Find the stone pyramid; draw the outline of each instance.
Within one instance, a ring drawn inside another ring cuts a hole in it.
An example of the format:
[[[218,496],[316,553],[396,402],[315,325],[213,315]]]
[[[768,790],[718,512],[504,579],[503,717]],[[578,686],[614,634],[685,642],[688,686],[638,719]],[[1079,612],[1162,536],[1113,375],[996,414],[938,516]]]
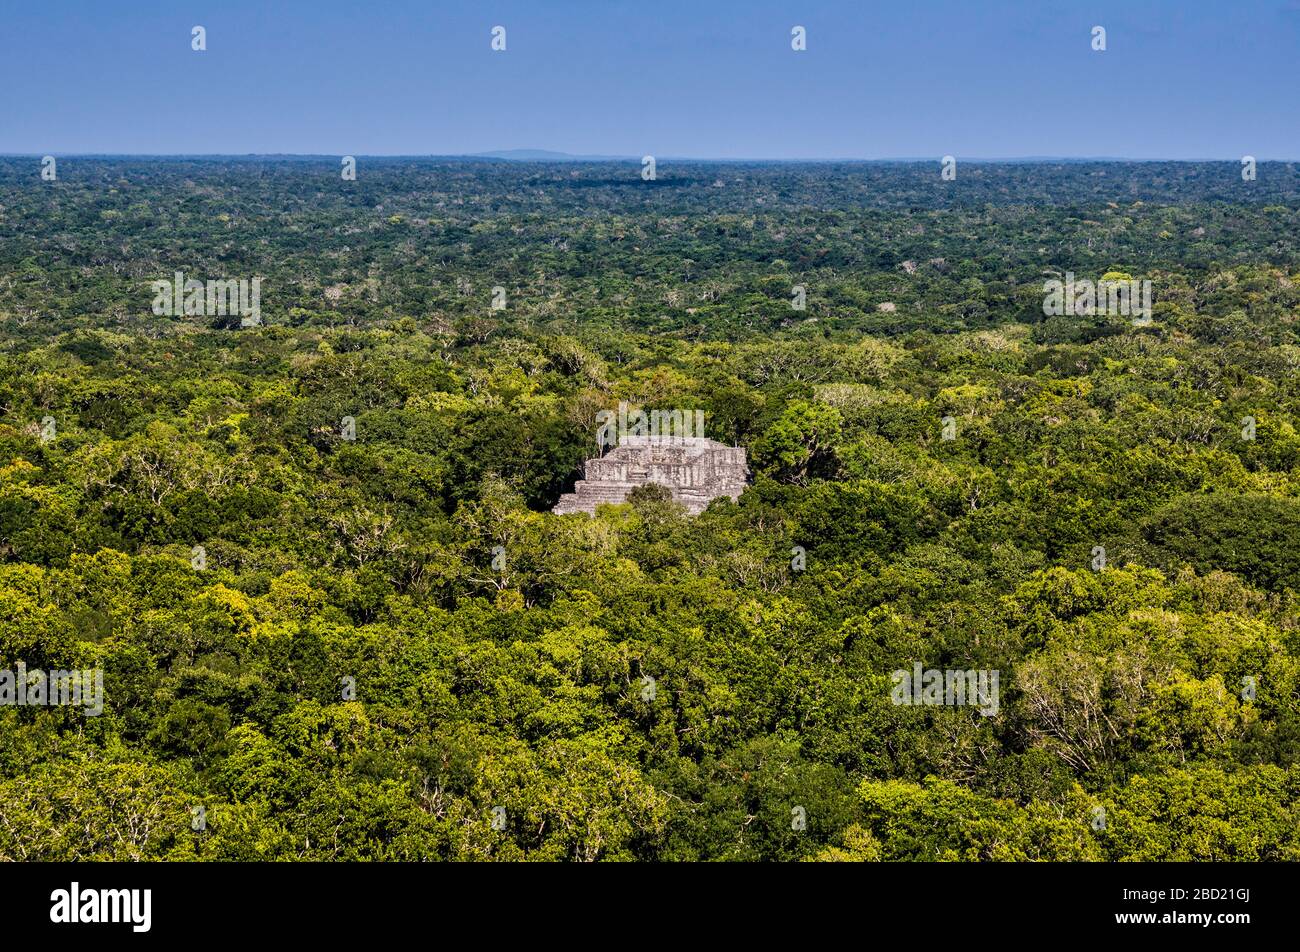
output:
[[[652,483],[663,485],[671,491],[672,497],[694,515],[703,511],[713,499],[725,496],[736,499],[746,486],[749,474],[745,448],[726,445],[703,437],[643,436],[624,436],[616,447],[603,456],[587,460],[584,465],[584,478],[577,481],[573,492],[562,496],[553,510],[557,515],[579,512],[593,513],[599,504],[625,502],[632,489]]]

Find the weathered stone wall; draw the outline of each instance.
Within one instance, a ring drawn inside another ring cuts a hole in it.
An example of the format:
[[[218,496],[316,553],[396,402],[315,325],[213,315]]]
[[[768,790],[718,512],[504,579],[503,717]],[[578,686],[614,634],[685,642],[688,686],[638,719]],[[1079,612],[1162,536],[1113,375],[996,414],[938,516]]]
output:
[[[723,496],[737,499],[747,483],[749,473],[745,448],[728,446],[706,438],[648,437],[626,437],[605,456],[585,461],[583,479],[578,480],[573,493],[563,495],[552,511],[559,514],[578,512],[594,513],[598,504],[624,502],[631,491],[639,486],[655,483],[668,487],[674,499],[684,505],[691,514],[698,514],[714,499]]]

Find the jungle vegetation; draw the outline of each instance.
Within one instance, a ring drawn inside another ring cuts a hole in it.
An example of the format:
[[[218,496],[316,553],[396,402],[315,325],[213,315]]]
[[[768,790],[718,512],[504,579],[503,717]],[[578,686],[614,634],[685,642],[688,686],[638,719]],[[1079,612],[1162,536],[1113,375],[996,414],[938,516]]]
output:
[[[1298,860],[1300,848],[1300,172],[1268,162],[1249,183],[1234,163],[963,163],[953,183],[927,163],[661,163],[652,183],[632,164],[361,158],[355,183],[340,180],[338,159],[67,158],[47,183],[35,158],[0,157],[0,669],[103,668],[105,712],[0,705],[0,859],[657,860]],[[618,405],[704,410],[711,437],[748,447],[753,485],[692,519],[653,491],[589,517],[548,512],[594,453],[595,413]],[[1093,280],[1117,271],[1154,285],[1153,319],[1043,314],[1043,282],[1067,272]],[[914,665],[1000,671],[1000,711],[893,704],[889,674]],[[150,281],[261,277],[261,320],[152,314]]]

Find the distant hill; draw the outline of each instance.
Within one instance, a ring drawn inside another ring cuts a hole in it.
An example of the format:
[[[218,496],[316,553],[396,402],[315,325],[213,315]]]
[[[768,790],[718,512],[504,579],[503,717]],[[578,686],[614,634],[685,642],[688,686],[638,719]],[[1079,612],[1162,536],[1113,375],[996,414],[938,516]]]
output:
[[[557,162],[627,161],[639,161],[640,157],[632,156],[597,155],[578,155],[555,151],[534,149],[512,149],[474,154],[472,158],[493,158],[514,161]]]

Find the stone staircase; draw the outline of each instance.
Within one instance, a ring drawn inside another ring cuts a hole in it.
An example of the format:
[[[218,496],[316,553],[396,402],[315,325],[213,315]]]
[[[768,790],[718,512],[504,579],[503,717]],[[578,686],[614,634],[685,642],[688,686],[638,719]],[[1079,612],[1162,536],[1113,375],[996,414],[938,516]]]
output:
[[[557,514],[568,514],[576,512],[593,512],[596,506],[602,504],[619,504],[625,502],[630,492],[641,484],[628,482],[615,483],[584,480],[577,480],[573,492],[562,495],[552,511]]]

